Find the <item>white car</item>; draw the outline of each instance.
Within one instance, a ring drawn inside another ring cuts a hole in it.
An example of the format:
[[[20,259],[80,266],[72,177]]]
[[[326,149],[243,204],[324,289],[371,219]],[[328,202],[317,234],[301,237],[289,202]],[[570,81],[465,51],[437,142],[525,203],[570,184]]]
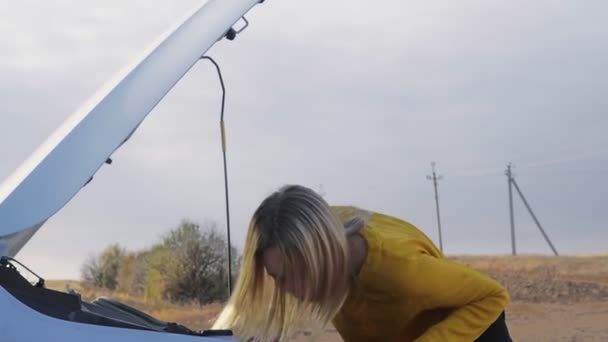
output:
[[[0,187],[0,341],[14,342],[55,341],[79,342],[168,341],[174,342],[232,340],[230,331],[212,331],[196,332],[174,323],[163,322],[118,302],[107,299],[99,299],[90,303],[81,300],[79,295],[46,289],[41,278],[36,285],[31,283],[19,272],[18,263],[13,257],[52,215],[56,213],[85,186],[106,162],[111,162],[111,156],[133,133],[152,109],[208,50],[218,41],[226,37],[231,40],[239,33],[233,27],[248,11],[263,0],[209,0],[163,36],[137,62],[130,66],[116,79],[107,84],[54,132]]]

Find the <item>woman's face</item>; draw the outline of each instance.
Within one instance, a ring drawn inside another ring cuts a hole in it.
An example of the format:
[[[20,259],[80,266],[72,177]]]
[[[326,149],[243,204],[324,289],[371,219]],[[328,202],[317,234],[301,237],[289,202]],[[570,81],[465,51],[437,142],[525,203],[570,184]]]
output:
[[[283,267],[284,257],[281,253],[278,247],[269,247],[263,253],[263,264],[268,274],[275,280],[276,286],[286,291],[298,299],[303,300],[305,299],[307,290],[309,292],[311,297],[315,297],[311,287],[301,283],[299,284],[293,279],[283,274]]]

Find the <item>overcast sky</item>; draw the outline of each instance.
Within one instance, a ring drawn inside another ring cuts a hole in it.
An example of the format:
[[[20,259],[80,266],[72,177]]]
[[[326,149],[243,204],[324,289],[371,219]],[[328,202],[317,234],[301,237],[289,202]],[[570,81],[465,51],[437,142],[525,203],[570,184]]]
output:
[[[608,162],[608,29],[605,19],[608,2],[599,0],[475,1],[339,0],[269,0],[249,13],[250,27],[234,42],[222,41],[208,53],[220,62],[228,89],[226,115],[233,236],[238,247],[242,246],[249,218],[262,199],[284,183],[299,183],[318,190],[321,183],[328,201],[335,204],[352,204],[394,215],[414,223],[437,242],[432,183],[425,178],[434,159],[445,178],[439,183],[445,248],[448,254],[510,254],[506,162],[514,161],[517,181],[561,254],[608,253],[608,218],[606,201]],[[195,66],[145,120],[133,138],[113,156],[114,164],[103,168],[91,183],[41,229],[17,257],[46,278],[77,278],[82,260],[116,241],[130,250],[148,247],[183,219],[225,221],[221,149],[218,122],[221,96],[217,76],[209,63]],[[200,1],[98,0],[0,1],[0,179],[5,179],[41,142],[101,86]],[[518,198],[515,205],[518,249],[523,253],[551,253]]]

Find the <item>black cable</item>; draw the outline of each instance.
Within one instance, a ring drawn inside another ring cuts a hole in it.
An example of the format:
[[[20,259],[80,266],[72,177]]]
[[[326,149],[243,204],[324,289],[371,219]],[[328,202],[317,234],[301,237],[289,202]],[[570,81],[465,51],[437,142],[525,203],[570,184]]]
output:
[[[222,91],[222,97],[221,112],[220,123],[222,143],[223,160],[224,170],[225,195],[226,205],[227,234],[228,252],[228,277],[229,297],[232,293],[232,267],[231,263],[232,259],[231,254],[231,246],[230,223],[229,200],[227,168],[226,149],[226,142],[224,122],[224,115],[226,91],[225,86],[220,67],[212,57],[204,56],[200,59],[207,59],[213,63],[218,73]]]

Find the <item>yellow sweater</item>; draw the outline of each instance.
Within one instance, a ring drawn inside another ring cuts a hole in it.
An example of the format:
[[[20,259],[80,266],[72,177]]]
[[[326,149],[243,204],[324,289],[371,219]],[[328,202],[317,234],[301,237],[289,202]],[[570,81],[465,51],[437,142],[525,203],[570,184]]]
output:
[[[497,319],[509,301],[506,290],[493,279],[462,264],[446,259],[425,234],[412,225],[396,218],[374,212],[361,232],[368,245],[368,255],[343,307],[333,322],[345,342],[358,341],[474,341]],[[344,222],[353,214],[351,209],[348,214],[343,210],[340,215]],[[340,210],[345,207],[334,207]]]

